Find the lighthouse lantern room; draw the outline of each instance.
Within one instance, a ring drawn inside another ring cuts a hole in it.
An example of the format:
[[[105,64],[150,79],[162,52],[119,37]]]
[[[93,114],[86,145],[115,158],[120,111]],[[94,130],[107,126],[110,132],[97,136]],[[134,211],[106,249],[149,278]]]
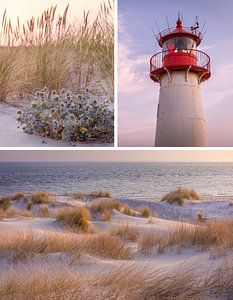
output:
[[[159,102],[157,110],[157,122],[155,142],[155,146],[207,146],[207,140],[205,126],[205,121],[200,88],[201,83],[210,78],[210,59],[207,54],[196,49],[202,40],[202,35],[198,28],[198,23],[191,27],[183,27],[179,16],[175,28],[169,28],[163,31],[156,37],[159,45],[163,50],[150,58],[150,78],[155,82],[160,83],[160,89]]]

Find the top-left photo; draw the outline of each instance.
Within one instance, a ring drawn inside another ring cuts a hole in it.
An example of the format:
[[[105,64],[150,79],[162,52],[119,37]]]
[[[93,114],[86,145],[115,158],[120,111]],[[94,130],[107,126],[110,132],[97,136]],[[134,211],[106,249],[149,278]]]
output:
[[[114,0],[88,0],[82,1],[72,0],[68,1],[56,0],[37,1],[33,3],[29,0],[8,1],[4,0],[0,4],[0,147],[106,147],[114,145]]]

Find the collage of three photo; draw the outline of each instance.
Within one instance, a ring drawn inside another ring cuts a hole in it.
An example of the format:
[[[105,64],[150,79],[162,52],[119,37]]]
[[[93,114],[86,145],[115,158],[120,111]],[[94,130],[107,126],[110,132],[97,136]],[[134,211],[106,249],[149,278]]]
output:
[[[231,54],[233,22],[233,2],[229,0],[186,1],[182,0],[41,0],[32,2],[28,0],[2,0],[0,6],[0,300],[19,300],[176,300],[233,300],[233,131],[232,114],[233,80],[231,74],[233,70],[233,59]]]

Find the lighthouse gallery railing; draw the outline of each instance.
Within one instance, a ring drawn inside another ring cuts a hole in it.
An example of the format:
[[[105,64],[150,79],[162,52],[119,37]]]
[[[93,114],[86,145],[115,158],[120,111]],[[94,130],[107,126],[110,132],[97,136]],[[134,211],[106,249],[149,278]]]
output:
[[[161,69],[165,66],[164,63],[166,57],[170,55],[172,56],[172,60],[173,64],[177,68],[179,67],[179,63],[181,60],[182,56],[187,55],[187,54],[193,57],[195,57],[195,62],[193,65],[191,62],[191,67],[196,68],[197,68],[206,72],[210,72],[210,57],[205,53],[201,51],[194,49],[186,49],[181,52],[174,52],[175,55],[170,54],[169,55],[167,51],[164,51],[157,53],[151,57],[150,62],[150,73],[156,72],[157,70]],[[184,67],[183,63],[180,66]],[[187,64],[187,67],[189,67],[189,64]]]

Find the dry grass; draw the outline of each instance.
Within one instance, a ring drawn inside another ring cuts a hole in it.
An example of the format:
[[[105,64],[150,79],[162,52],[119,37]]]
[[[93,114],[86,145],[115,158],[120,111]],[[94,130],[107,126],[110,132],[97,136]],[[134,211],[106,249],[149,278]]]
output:
[[[147,234],[142,234],[140,238],[138,243],[139,251],[147,255],[153,252],[162,253],[170,247],[174,246],[178,249],[180,249],[193,246],[197,249],[202,251],[213,250],[221,255],[233,249],[233,220],[222,220],[224,221],[213,222],[209,222],[192,225],[184,223],[179,224],[174,227],[170,229],[168,233],[156,234],[152,232]]]
[[[102,213],[106,210],[108,210],[112,211],[113,209],[120,210],[121,204],[119,201],[112,199],[114,200],[105,200],[92,203],[90,208],[92,213],[94,214],[97,213]]]
[[[45,217],[49,217],[49,209],[48,205],[44,204],[43,203],[40,207],[39,212],[40,216]]]
[[[90,222],[90,216],[89,212],[86,207],[82,206],[80,207],[69,207],[59,211],[58,212],[56,216],[57,220],[62,222],[64,226],[80,230],[80,231],[87,232],[90,230],[90,225],[89,220]]]
[[[29,201],[33,202],[31,203],[34,204],[48,204],[52,202],[52,198],[50,193],[44,192],[36,192],[32,193],[29,197]]]
[[[4,212],[5,211],[11,206],[11,202],[12,198],[11,196],[7,196],[0,198],[0,210],[1,208]]]
[[[83,19],[74,23],[69,20],[69,6],[66,7],[62,16],[57,14],[57,7],[54,6],[44,11],[40,18],[33,17],[23,25],[18,18],[17,26],[13,27],[5,11],[0,26],[1,37],[0,46],[0,99],[5,100],[9,95],[35,92],[46,86],[50,89],[55,89],[68,88],[78,92],[88,87],[91,88],[91,82],[97,79],[99,83],[94,84],[101,86],[97,89],[103,94],[108,93],[110,98],[113,99],[114,54],[114,46],[113,1],[109,0],[106,4],[102,4],[95,20],[91,20],[89,12],[84,12]],[[104,80],[105,84],[101,84]]]
[[[133,242],[138,240],[140,235],[139,232],[138,228],[130,226],[131,225],[127,224],[125,225],[121,225],[117,227],[115,227],[111,230],[110,234],[124,240],[131,241]]]
[[[8,278],[0,283],[0,296],[3,300],[16,298],[20,300],[23,299],[27,300],[32,299],[46,299],[50,300],[55,299],[78,299],[82,300],[103,299],[113,300],[118,299],[132,299],[137,300],[141,299],[154,300],[176,299],[181,300],[185,299],[202,300],[206,295],[206,290],[204,285],[195,273],[191,269],[179,268],[179,271],[163,273],[154,272],[145,268],[139,271],[136,266],[126,267],[120,266],[110,270],[95,274],[84,274],[81,276],[73,274],[68,270],[50,275],[45,272],[41,272],[36,270],[28,276],[23,276],[22,274],[12,273]]]
[[[84,237],[81,244],[81,248],[83,252],[88,252],[88,253],[96,256],[110,258],[118,260],[126,260],[131,258],[132,257],[130,249],[130,247],[126,245],[118,239],[115,237],[108,234],[101,234],[103,233],[95,235],[89,236],[88,237],[84,236]]]
[[[26,209],[29,211],[31,211],[33,206],[33,203],[30,201],[28,201],[26,205]]]
[[[192,189],[186,189],[180,188],[170,192],[163,197],[161,201],[166,201],[171,204],[174,203],[176,203],[180,205],[183,205],[185,200],[195,199],[196,200],[200,200],[200,197],[196,191]]]
[[[89,194],[88,195],[93,198],[112,198],[112,193],[108,191],[95,191],[97,192],[93,192]]]
[[[108,222],[106,221],[111,221],[112,213],[111,211],[106,209],[106,210],[103,211],[101,215],[102,221]]]
[[[150,255],[152,252],[156,252],[160,253],[164,252],[167,244],[165,242],[165,237],[160,234],[157,234],[153,232],[151,232],[147,233],[141,234],[140,238],[138,242],[138,250],[144,254],[146,255]]]
[[[22,192],[18,192],[13,196],[13,200],[18,200],[18,201],[26,199],[25,198],[25,194]]]
[[[145,218],[150,218],[151,214],[151,211],[149,207],[142,207],[140,210],[141,216]]]
[[[43,234],[39,234],[32,231],[15,231],[17,232],[5,233],[0,233],[0,252],[1,256],[6,256],[14,260],[31,259],[37,254],[64,253],[70,254],[72,261],[79,259],[82,253],[87,253],[96,257],[109,258],[119,260],[131,259],[131,252],[129,247],[116,238],[107,234],[83,235],[78,235],[74,233],[66,232],[65,233],[59,232],[44,232]]]

